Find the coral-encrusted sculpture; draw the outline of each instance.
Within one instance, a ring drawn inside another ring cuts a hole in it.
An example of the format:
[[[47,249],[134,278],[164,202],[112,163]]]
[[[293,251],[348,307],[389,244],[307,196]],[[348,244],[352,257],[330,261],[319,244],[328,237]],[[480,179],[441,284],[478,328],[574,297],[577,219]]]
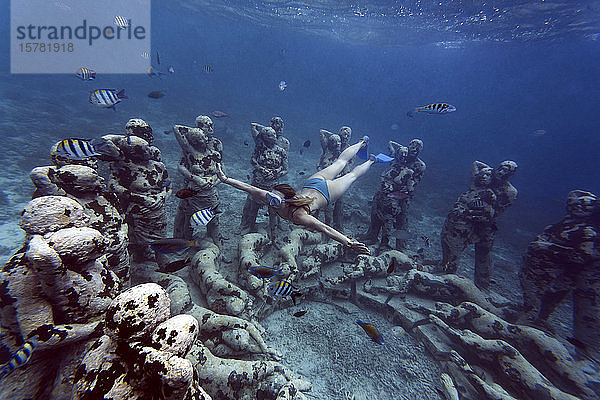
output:
[[[117,208],[118,200],[114,193],[106,191],[104,179],[100,177],[95,169],[81,165],[70,164],[59,168],[47,166],[34,168],[30,173],[30,177],[36,188],[33,197],[52,195],[64,195],[77,201],[83,206],[86,213],[90,218],[88,226],[101,232],[108,242],[106,249],[108,266],[126,285],[129,279],[129,256],[127,251],[128,239],[128,228],[124,221],[124,217]]]
[[[73,399],[108,398],[116,400],[124,400],[161,398],[169,400],[188,399],[211,399],[198,384],[191,362],[185,358],[198,335],[198,322],[193,316],[183,314],[170,318],[170,301],[167,293],[158,284],[149,283],[136,286],[122,293],[114,299],[110,306],[105,319],[104,335],[93,344],[75,373]]]
[[[87,227],[89,219],[81,205],[74,200],[61,196],[44,196],[32,200],[23,211],[20,224],[27,234],[27,244],[10,259],[0,273],[0,303],[2,319],[0,340],[3,347],[3,362],[22,345],[24,341],[36,336],[37,344],[29,362],[4,379],[0,391],[0,398],[43,398],[49,396],[60,398],[70,392],[71,374],[78,362],[77,358],[89,338],[99,334],[102,319],[110,303],[120,289],[120,282],[116,275],[108,269],[104,253],[107,241],[97,230]]]

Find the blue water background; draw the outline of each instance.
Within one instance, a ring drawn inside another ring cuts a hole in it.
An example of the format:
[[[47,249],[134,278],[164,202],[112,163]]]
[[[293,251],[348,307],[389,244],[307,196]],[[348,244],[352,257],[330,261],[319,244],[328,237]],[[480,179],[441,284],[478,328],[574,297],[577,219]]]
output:
[[[506,158],[518,161],[519,169],[512,182],[519,190],[518,202],[501,217],[501,236],[522,251],[535,232],[563,217],[567,191],[580,188],[600,194],[600,180],[598,176],[600,80],[598,42],[579,38],[507,43],[478,42],[465,44],[460,48],[446,48],[424,43],[396,46],[354,43],[280,27],[263,27],[241,18],[222,18],[201,9],[192,12],[155,0],[152,11],[152,47],[160,52],[162,64],[173,64],[176,73],[163,80],[151,79],[143,74],[99,76],[95,82],[81,82],[72,75],[10,75],[8,57],[0,59],[0,144],[3,150],[2,171],[23,172],[19,186],[25,202],[32,190],[26,175],[31,167],[49,165],[48,149],[57,140],[67,137],[96,137],[110,132],[121,133],[128,118],[141,117],[151,124],[158,137],[175,123],[192,124],[195,117],[217,109],[231,113],[230,119],[216,121],[217,128],[232,127],[232,135],[219,134],[224,143],[226,162],[236,158],[236,152],[249,135],[249,122],[267,123],[273,115],[282,115],[294,154],[308,138],[314,145],[304,154],[319,161],[318,131],[322,128],[335,131],[344,124],[352,127],[355,140],[368,133],[373,151],[385,151],[388,139],[407,144],[411,138],[422,138],[426,146],[421,156],[429,166],[412,205],[432,215],[444,216],[457,198],[469,185],[471,163],[477,159],[494,166]],[[88,91],[100,87],[125,89],[130,98],[117,106],[117,113],[88,104]],[[449,102],[458,108],[452,115],[406,117],[406,112],[416,106],[441,101]],[[1,52],[8,55],[9,33],[8,9],[4,1],[0,16]],[[176,160],[180,156],[174,138],[164,136],[159,142],[167,159]],[[150,90],[165,90],[167,95],[158,101],[145,96]],[[365,190],[376,191],[376,179],[355,183]],[[215,72],[207,74],[200,71],[203,64],[211,65]],[[282,93],[277,87],[280,80],[286,80],[289,87]],[[532,132],[541,128],[548,133],[536,138]],[[290,174],[296,174],[294,163],[290,164]],[[364,204],[364,213],[369,214],[369,204]],[[17,213],[8,217],[18,219]]]

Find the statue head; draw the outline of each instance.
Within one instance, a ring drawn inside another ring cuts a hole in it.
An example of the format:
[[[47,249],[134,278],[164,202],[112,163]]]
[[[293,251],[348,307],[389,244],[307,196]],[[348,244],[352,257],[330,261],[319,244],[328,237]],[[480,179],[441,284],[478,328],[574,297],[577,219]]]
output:
[[[351,137],[352,131],[350,127],[346,126],[342,126],[339,130],[338,134],[341,140],[341,144],[343,148],[344,147],[348,145]]]
[[[214,124],[212,120],[209,116],[201,115],[196,118],[196,127],[202,129],[202,131],[207,135],[211,137],[214,131]]]
[[[151,147],[154,141],[152,129],[144,120],[135,118],[129,120],[125,126],[126,132],[128,136],[136,136],[141,138],[145,140]]]
[[[341,140],[340,136],[336,134],[333,134],[328,137],[327,144],[327,149],[330,151],[335,154],[339,154],[341,150]]]
[[[566,209],[569,215],[576,218],[589,217],[596,213],[600,207],[600,201],[596,195],[590,192],[579,190],[574,190],[568,193]]]
[[[515,175],[518,166],[516,162],[509,160],[507,160],[500,163],[493,171],[493,176],[494,180],[499,181],[507,181]]]
[[[260,133],[260,135],[261,139],[265,146],[270,148],[274,146],[277,142],[277,134],[276,132],[273,128],[269,127],[265,127]]]
[[[493,171],[491,167],[484,163],[479,161],[474,161],[472,165],[472,182],[473,186],[482,188],[487,187],[491,184],[492,172]]]
[[[423,142],[419,139],[415,139],[411,140],[408,146],[408,156],[414,158],[418,157],[420,153],[423,149]]]
[[[284,127],[284,123],[282,118],[278,116],[271,118],[270,125],[270,127],[274,129],[278,137],[282,135],[283,127]]]

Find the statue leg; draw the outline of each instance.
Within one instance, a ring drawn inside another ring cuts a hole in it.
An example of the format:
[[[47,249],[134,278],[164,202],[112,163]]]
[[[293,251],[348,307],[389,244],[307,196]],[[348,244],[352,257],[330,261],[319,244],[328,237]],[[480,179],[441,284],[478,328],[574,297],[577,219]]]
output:
[[[490,283],[492,271],[492,256],[491,252],[493,244],[493,240],[490,236],[475,243],[475,264],[474,281],[476,286],[481,289],[488,291],[490,288]]]
[[[333,204],[329,204],[325,209],[323,209],[325,217],[325,223],[330,226],[332,226],[333,222]]]
[[[468,224],[464,224],[446,218],[441,234],[441,241],[443,258],[442,259],[442,271],[445,273],[456,273],[458,266],[458,260],[462,252],[470,242],[470,233],[467,228]]]
[[[377,210],[377,205],[375,199],[374,199],[371,210],[371,216],[370,223],[368,231],[364,234],[359,236],[359,240],[366,244],[372,244],[376,243],[383,224],[383,221],[379,218],[379,214]]]
[[[598,345],[600,340],[600,261],[586,265],[576,278],[576,286],[573,297],[574,305],[574,337],[582,342],[586,345],[588,354],[596,359],[600,359],[600,349]]]
[[[244,205],[240,227],[241,231],[241,234],[244,234],[252,232],[256,232],[256,220],[260,205],[259,203],[255,201],[248,195],[246,201]]]
[[[181,200],[179,204],[176,216],[174,221],[174,225],[173,238],[184,238],[190,240],[192,239],[193,232],[192,231],[189,220],[193,212],[190,213],[189,207],[189,202],[186,200]]]

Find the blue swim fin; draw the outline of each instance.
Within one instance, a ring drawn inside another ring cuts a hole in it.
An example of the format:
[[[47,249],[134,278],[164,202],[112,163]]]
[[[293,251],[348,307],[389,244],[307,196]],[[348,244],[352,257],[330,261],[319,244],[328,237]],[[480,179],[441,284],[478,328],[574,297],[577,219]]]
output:
[[[357,153],[357,157],[361,159],[366,160],[369,158],[369,154],[368,149],[369,151],[368,143],[360,149]]]
[[[394,158],[389,156],[382,153],[380,153],[375,156],[376,162],[381,163],[385,163],[390,162],[395,159]]]

